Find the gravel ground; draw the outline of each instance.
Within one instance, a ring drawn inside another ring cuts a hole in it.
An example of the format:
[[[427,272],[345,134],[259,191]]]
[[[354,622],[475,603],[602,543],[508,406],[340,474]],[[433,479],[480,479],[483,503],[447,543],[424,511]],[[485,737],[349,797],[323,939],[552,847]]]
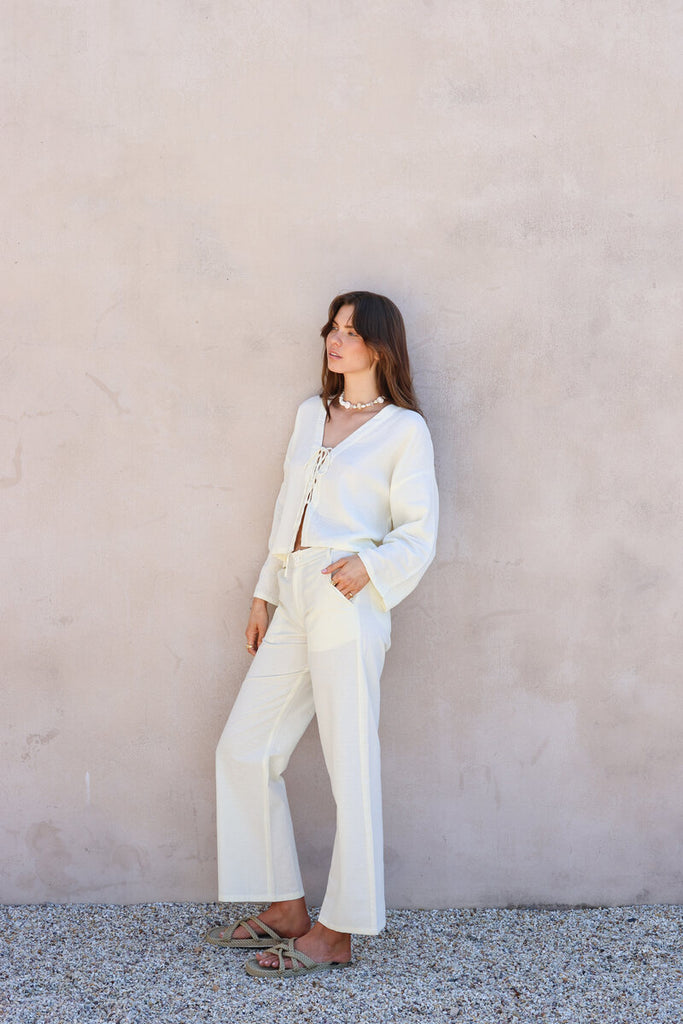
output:
[[[243,970],[250,952],[218,949],[201,942],[206,928],[254,911],[254,906],[158,903],[128,906],[55,904],[0,907],[2,934],[0,945],[0,1021],[12,1024],[92,1024],[96,1022],[181,1024],[244,1022],[263,1024],[362,1022],[501,1024],[509,1022],[568,1022],[572,1024],[638,1024],[642,1022],[683,1022],[683,907],[659,906],[600,909],[558,909],[392,911],[382,936],[355,938],[353,968],[289,980],[252,979]]]

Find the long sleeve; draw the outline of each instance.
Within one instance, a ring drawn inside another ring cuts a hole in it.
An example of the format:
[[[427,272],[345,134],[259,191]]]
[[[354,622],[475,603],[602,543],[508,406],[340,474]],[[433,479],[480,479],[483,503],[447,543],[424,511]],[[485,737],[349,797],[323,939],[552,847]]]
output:
[[[438,523],[438,494],[435,476],[433,448],[429,431],[424,421],[419,419],[411,440],[399,457],[391,475],[389,503],[392,529],[378,546],[358,551],[372,582],[388,610],[394,607],[414,589],[434,558]]]
[[[280,527],[287,485],[287,475],[295,441],[298,414],[294,430],[290,438],[284,461],[283,472],[283,480],[278,495],[275,506],[269,542],[269,553],[259,575],[253,595],[275,605],[279,604],[279,590],[277,580],[277,573],[282,566],[282,560],[272,553],[272,542]]]

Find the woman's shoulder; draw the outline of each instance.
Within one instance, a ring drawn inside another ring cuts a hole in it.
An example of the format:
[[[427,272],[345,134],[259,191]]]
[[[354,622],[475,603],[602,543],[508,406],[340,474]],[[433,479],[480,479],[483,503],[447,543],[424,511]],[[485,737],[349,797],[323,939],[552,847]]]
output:
[[[393,408],[394,412],[393,421],[395,427],[399,427],[407,435],[429,436],[429,429],[425,420],[422,414],[412,409],[394,405]]]
[[[404,407],[403,406],[393,405],[394,412],[405,424],[425,424],[424,417],[415,410]]]
[[[322,405],[322,401],[319,395],[313,395],[301,402],[297,408],[295,422],[297,424],[304,422],[308,423],[314,420],[319,415]]]
[[[392,445],[397,458],[410,460],[417,459],[421,461],[433,459],[434,448],[430,432],[423,415],[414,410],[403,407],[393,406],[394,412],[391,421],[391,433]]]
[[[306,432],[315,428],[316,423],[322,407],[322,402],[319,395],[314,395],[300,402],[297,408],[293,428],[294,434],[298,434],[302,431]]]
[[[322,404],[321,394],[317,393],[303,400],[298,407],[298,412],[303,411],[303,412],[310,411],[319,411]]]

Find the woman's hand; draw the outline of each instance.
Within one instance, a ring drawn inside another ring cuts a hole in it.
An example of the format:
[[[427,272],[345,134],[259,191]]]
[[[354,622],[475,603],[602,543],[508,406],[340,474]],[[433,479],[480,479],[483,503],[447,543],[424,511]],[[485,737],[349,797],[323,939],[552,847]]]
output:
[[[269,621],[269,616],[266,602],[262,599],[253,597],[248,623],[245,631],[248,653],[253,657],[258,649],[264,637],[268,627]]]
[[[322,570],[323,573],[330,575],[334,586],[345,596],[349,599],[360,591],[370,580],[364,564],[358,554],[338,559]]]

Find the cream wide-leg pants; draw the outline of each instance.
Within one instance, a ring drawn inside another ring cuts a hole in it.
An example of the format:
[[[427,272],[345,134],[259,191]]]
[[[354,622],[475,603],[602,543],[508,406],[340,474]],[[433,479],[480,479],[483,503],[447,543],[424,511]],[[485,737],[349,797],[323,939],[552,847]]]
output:
[[[336,832],[328,884],[318,920],[326,926],[342,932],[377,934],[385,924],[379,732],[380,675],[390,640],[390,613],[384,610],[371,582],[348,601],[320,570],[350,552],[326,548],[308,548],[291,553],[279,576],[280,602],[236,700],[216,751],[219,900],[228,902],[289,900],[304,896],[283,775],[291,754],[313,716],[317,716],[322,748],[336,804]]]

